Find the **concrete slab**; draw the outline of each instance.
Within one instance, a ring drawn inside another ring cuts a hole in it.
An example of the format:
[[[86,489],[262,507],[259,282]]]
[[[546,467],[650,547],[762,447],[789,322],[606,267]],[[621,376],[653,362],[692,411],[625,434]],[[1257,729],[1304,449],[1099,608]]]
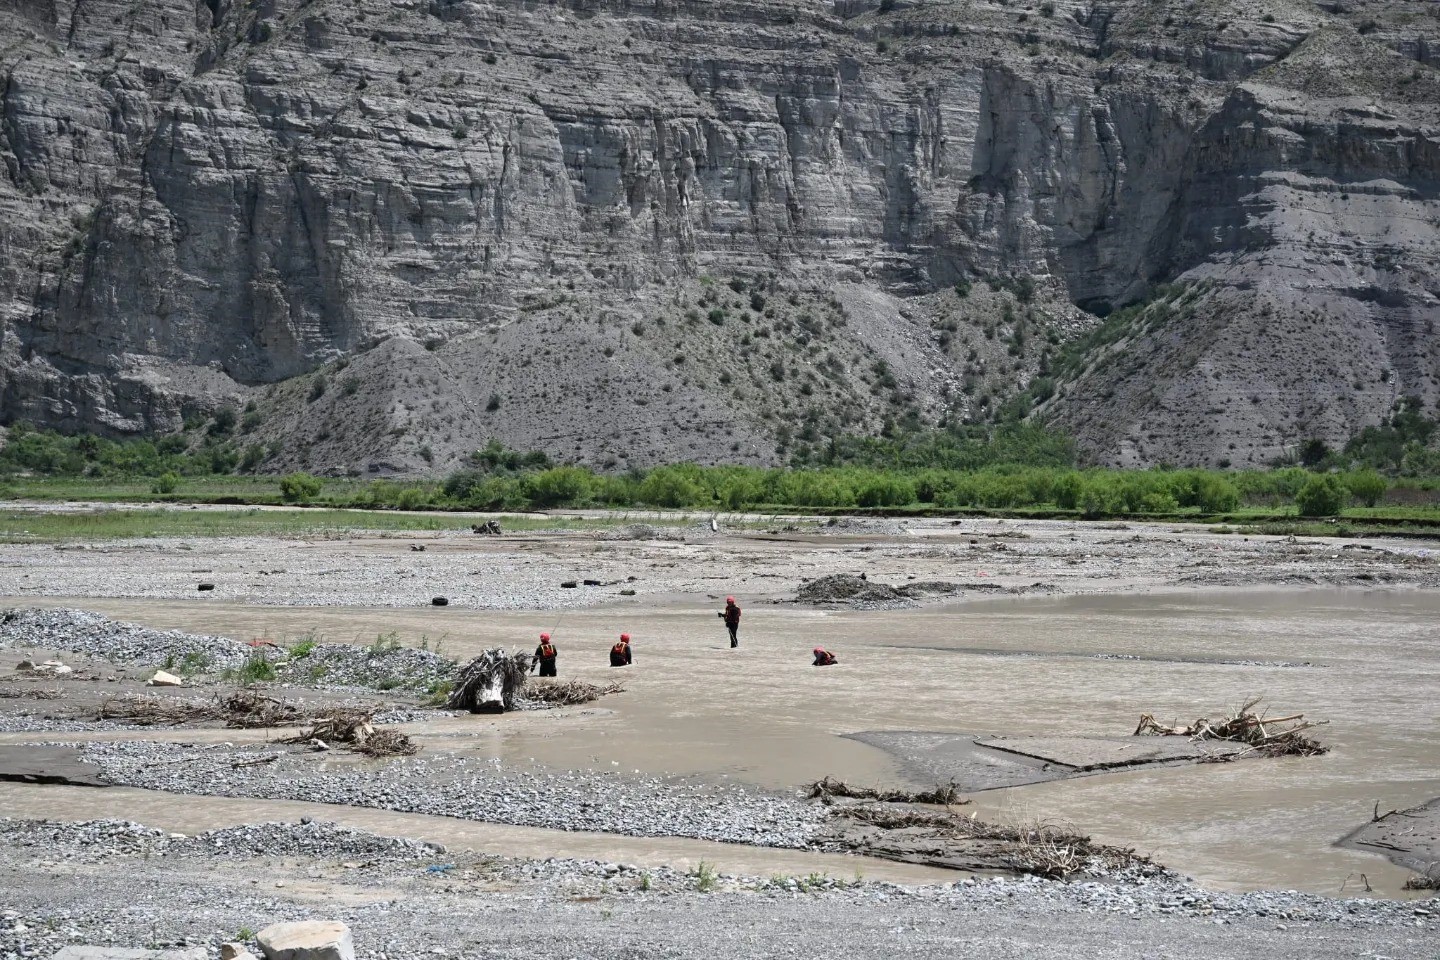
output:
[[[81,752],[76,748],[26,745],[0,746],[0,781],[14,781],[39,784],[60,784],[99,787],[107,787],[112,785],[102,778],[98,767],[80,762]]]

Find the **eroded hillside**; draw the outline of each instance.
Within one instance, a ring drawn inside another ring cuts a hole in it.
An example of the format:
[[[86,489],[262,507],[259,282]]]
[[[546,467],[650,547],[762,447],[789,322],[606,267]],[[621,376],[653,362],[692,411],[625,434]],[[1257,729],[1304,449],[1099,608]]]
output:
[[[1058,390],[1039,409],[1077,435],[1091,458],[1121,463],[1263,461],[1304,435],[1336,441],[1382,416],[1401,393],[1440,400],[1431,330],[1440,308],[1440,84],[1436,4],[1133,0],[1086,2],[707,0],[181,2],[7,1],[0,114],[0,385],[4,419],[109,431],[172,430],[192,411],[251,402],[242,424],[271,467],[440,469],[491,437],[603,466],[677,459],[769,461],[838,432],[986,417],[1040,374],[1058,374]],[[1149,308],[1059,372],[1051,364],[1109,310],[1153,299],[1166,282],[1176,305]]]

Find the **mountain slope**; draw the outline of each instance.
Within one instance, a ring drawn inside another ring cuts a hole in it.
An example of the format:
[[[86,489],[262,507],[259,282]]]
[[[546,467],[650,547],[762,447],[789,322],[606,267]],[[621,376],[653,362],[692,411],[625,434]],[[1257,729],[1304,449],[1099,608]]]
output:
[[[1440,23],[1425,1],[1348,5],[1228,0],[1006,3],[996,1],[506,0],[261,0],[252,4],[9,0],[0,99],[0,419],[120,432],[175,429],[189,413],[251,401],[267,467],[442,468],[489,436],[598,464],[637,465],[674,458],[768,462],[836,432],[985,418],[1096,319],[1170,281],[1202,287],[1183,322],[1110,345],[1042,410],[1079,436],[1089,457],[1108,462],[1256,462],[1311,434],[1334,441],[1381,417],[1397,392],[1434,399],[1440,106],[1433,55]],[[313,396],[315,371],[344,384]]]

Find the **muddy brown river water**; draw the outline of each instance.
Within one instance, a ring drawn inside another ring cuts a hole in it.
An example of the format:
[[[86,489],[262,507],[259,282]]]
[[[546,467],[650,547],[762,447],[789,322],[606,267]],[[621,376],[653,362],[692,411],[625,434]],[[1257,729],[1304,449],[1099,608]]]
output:
[[[1151,769],[976,793],[975,808],[983,819],[1066,821],[1106,842],[1130,846],[1214,887],[1298,889],[1330,894],[1363,890],[1362,874],[1377,894],[1397,896],[1408,873],[1372,855],[1339,848],[1335,841],[1369,819],[1373,805],[1404,809],[1440,795],[1440,595],[1421,591],[1256,589],[981,601],[896,611],[821,611],[767,604],[747,606],[739,651],[730,650],[714,609],[691,598],[642,612],[630,607],[555,613],[427,609],[266,608],[199,601],[50,600],[160,627],[175,627],[242,638],[296,636],[313,628],[329,640],[365,642],[393,630],[407,643],[440,639],[446,653],[461,659],[491,645],[529,648],[540,629],[555,629],[562,675],[602,682],[624,678],[626,692],[575,711],[440,720],[413,728],[426,747],[566,768],[586,767],[729,778],[772,788],[787,788],[828,774],[867,784],[917,778],[907,761],[844,735],[888,730],[999,734],[1130,734],[1142,712],[1164,721],[1219,715],[1260,694],[1275,714],[1297,712],[1331,722],[1318,733],[1333,751],[1322,757]],[[635,637],[636,665],[624,672],[605,667],[605,651],[621,629]],[[808,652],[818,642],[839,653],[839,668],[813,669]],[[520,843],[513,828],[476,827],[476,841]],[[760,872],[778,869],[758,851],[733,859]],[[629,842],[606,839],[600,846],[622,860]],[[145,810],[144,794],[125,803],[126,815]],[[1311,666],[1247,665],[1222,661],[1281,661]],[[86,803],[82,793],[63,805],[72,814]],[[261,820],[272,804],[247,801]],[[361,811],[344,816],[357,826],[370,813]],[[21,796],[7,789],[7,809]]]

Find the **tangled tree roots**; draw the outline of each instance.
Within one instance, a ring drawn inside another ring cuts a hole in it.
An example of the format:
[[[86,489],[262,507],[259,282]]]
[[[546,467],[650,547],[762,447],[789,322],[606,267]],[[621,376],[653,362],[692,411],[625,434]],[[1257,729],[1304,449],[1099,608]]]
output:
[[[929,791],[914,792],[895,790],[880,790],[872,788],[852,786],[829,776],[811,785],[808,795],[809,799],[818,799],[825,804],[831,804],[838,797],[892,802],[943,805],[961,805],[971,802],[961,797],[958,787],[954,780]]]
[[[1261,698],[1253,698],[1243,704],[1234,715],[1215,722],[1202,718],[1187,726],[1179,725],[1166,726],[1158,723],[1148,714],[1142,716],[1133,735],[1185,736],[1196,742],[1212,740],[1240,743],[1246,746],[1240,752],[1213,757],[1215,763],[1253,755],[1269,757],[1290,756],[1314,756],[1326,753],[1329,749],[1302,733],[1329,721],[1306,721],[1302,713],[1272,719],[1254,712]]]
[[[480,712],[513,709],[515,698],[525,683],[531,664],[530,656],[524,653],[508,654],[502,649],[496,648],[484,652],[460,670],[446,704],[449,708]]]
[[[373,757],[413,756],[419,749],[405,733],[393,729],[377,728],[372,724],[372,714],[362,710],[334,709],[316,716],[312,727],[280,742],[289,744],[308,743],[318,740],[327,746],[339,744],[362,754]]]
[[[521,699],[549,706],[571,706],[593,702],[607,695],[623,692],[623,685],[618,683],[601,686],[577,680],[560,682],[550,681],[539,681],[527,683],[520,694]]]

